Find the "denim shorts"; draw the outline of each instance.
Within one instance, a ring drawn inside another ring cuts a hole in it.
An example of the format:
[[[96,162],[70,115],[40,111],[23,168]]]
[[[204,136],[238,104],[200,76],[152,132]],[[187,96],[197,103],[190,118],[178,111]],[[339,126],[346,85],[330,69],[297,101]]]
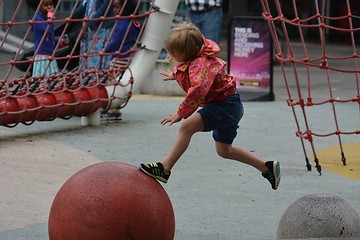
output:
[[[207,103],[203,108],[197,111],[201,115],[204,125],[204,132],[213,131],[213,137],[215,141],[225,143],[231,145],[237,134],[237,130],[239,127],[239,122],[242,117],[244,113],[244,109],[238,93],[235,94],[222,101],[218,102]]]

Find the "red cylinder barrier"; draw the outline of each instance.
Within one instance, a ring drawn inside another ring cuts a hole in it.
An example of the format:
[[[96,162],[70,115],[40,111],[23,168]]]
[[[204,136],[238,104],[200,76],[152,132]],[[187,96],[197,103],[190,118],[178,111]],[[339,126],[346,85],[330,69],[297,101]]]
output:
[[[55,93],[54,95],[56,99],[56,102],[60,105],[59,108],[59,117],[70,117],[74,115],[75,109],[74,104],[75,100],[74,95],[72,92],[64,91],[63,92]]]
[[[37,99],[39,106],[41,106],[36,120],[49,120],[53,119],[57,117],[59,112],[59,108],[57,106],[56,108],[57,100],[54,94],[48,93],[44,93],[46,94],[39,94],[35,96]]]
[[[106,109],[109,102],[109,99],[107,91],[105,87],[104,86],[100,86],[100,87],[88,89],[89,90],[90,98],[91,99],[97,99],[97,100],[94,107],[95,109],[96,110],[100,108]]]
[[[17,98],[19,104],[19,108],[20,114],[21,115],[20,122],[24,123],[25,122],[33,121],[37,120],[37,116],[40,108],[36,97],[33,95],[25,95]]]
[[[77,91],[73,92],[75,101],[75,103],[79,103],[76,107],[74,114],[76,116],[84,116],[88,115],[92,113],[94,109],[94,103],[90,102],[90,94],[88,89],[84,88]]]
[[[17,124],[21,122],[24,123],[33,122],[37,120],[52,120],[58,117],[65,117],[69,118],[73,116],[86,116],[101,108],[106,109],[110,100],[109,100],[107,91],[104,86],[96,86],[92,88],[82,88],[71,91],[66,89],[55,93],[51,92],[39,93],[32,93],[19,96],[7,96],[0,99],[0,125],[8,125],[13,123]]]
[[[19,109],[19,105],[17,99],[13,97],[9,97],[0,100],[0,125],[6,125],[12,123],[19,123],[21,115],[18,113]]]
[[[108,101],[108,96],[105,87],[101,86],[102,87],[86,88],[81,89],[78,91],[74,92],[74,97],[76,102],[80,102],[80,103],[77,107],[74,114],[76,116],[86,116],[92,113],[100,107],[105,109],[109,100]]]

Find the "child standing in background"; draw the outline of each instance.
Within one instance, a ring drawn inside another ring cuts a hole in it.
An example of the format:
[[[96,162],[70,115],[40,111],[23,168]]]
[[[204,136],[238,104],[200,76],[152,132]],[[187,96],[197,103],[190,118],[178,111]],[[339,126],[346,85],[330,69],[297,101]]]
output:
[[[54,29],[54,23],[49,24],[46,22],[49,19],[53,19],[54,6],[52,0],[28,0],[27,2],[35,11],[40,3],[39,11],[36,14],[35,18],[35,22],[32,28],[34,36],[34,60],[32,76],[49,76],[59,72],[59,69],[56,60],[49,61],[48,58],[52,55],[55,48],[56,44]],[[41,21],[46,21],[41,23],[35,23]],[[44,36],[45,32],[47,34]],[[66,44],[66,41],[63,42]]]
[[[114,30],[110,40],[106,47],[105,52],[108,53],[114,53],[111,58],[114,60],[122,60],[127,61],[131,54],[131,49],[134,45],[139,34],[141,25],[140,23],[130,18],[120,18],[117,22]],[[132,14],[136,14],[135,10],[137,6],[136,2],[133,0],[114,0],[113,5],[113,10],[116,15],[125,16],[129,16]],[[120,52],[119,54],[115,54],[116,50]]]
[[[180,23],[170,31],[170,33],[165,44],[165,48],[168,53],[170,62],[174,67],[173,71],[162,71],[161,74],[165,76],[164,80],[176,80],[186,93],[186,97],[180,105],[176,113],[166,116],[161,122],[162,125],[170,125],[185,119],[181,125],[176,139],[174,144],[167,156],[161,162],[146,164],[142,163],[139,167],[146,174],[156,179],[165,183],[168,181],[173,167],[188,147],[193,134],[203,131],[204,132],[213,131],[213,137],[218,155],[224,158],[238,161],[253,166],[261,172],[263,177],[269,181],[273,189],[277,190],[280,180],[280,165],[278,161],[270,161],[264,162],[261,158],[241,147],[233,146],[232,143],[236,136],[239,122],[243,115],[244,111],[240,97],[236,90],[235,78],[226,73],[226,66],[224,61],[217,57],[220,53],[220,49],[218,45],[211,40],[205,38],[194,24],[188,23]],[[203,107],[202,108],[196,112],[199,107]]]

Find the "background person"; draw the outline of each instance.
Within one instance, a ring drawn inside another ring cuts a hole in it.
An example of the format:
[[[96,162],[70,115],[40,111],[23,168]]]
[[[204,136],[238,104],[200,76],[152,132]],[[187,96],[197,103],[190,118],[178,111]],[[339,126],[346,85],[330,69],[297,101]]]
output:
[[[114,24],[114,20],[105,20],[100,28],[101,20],[90,20],[99,18],[103,16],[108,17],[113,16],[113,11],[111,6],[109,6],[112,0],[84,0],[80,5],[76,11],[78,15],[82,15],[91,19],[87,22],[84,22],[82,28],[81,32],[81,36],[82,40],[80,44],[80,55],[81,53],[80,61],[81,71],[95,69],[99,70],[109,68],[110,64],[111,56],[100,57],[98,53],[102,52],[106,42],[110,39],[110,33]],[[82,57],[86,53],[90,54],[95,55],[87,58]],[[84,14],[79,14],[82,12]]]
[[[130,18],[120,18],[117,22],[114,30],[109,42],[106,47],[105,50],[106,53],[113,53],[111,57],[114,60],[127,60],[131,55],[131,50],[134,46],[138,37],[141,28],[141,24],[135,20]],[[136,14],[135,9],[136,11],[137,4],[135,0],[114,0],[113,5],[113,10],[115,15],[125,16],[129,16],[132,14]],[[119,55],[114,53],[119,50]],[[126,4],[124,7],[124,2]]]
[[[222,24],[223,20],[222,0],[185,0],[185,3],[188,8],[189,12],[189,16],[191,20],[191,22],[197,26],[205,37],[205,38],[210,39],[219,44],[221,39]]]
[[[49,57],[53,55],[54,50],[57,43],[55,36],[54,27],[54,23],[47,24],[49,23],[45,22],[50,19],[54,19],[54,6],[52,0],[28,0],[27,4],[36,11],[40,3],[39,9],[35,16],[34,23],[32,27],[34,38],[34,60],[32,76],[49,76],[58,73],[59,69],[56,60],[48,61]],[[67,40],[61,40],[60,46],[67,44]],[[38,86],[39,82],[35,83],[35,87]],[[35,23],[37,22],[44,22],[42,23]]]

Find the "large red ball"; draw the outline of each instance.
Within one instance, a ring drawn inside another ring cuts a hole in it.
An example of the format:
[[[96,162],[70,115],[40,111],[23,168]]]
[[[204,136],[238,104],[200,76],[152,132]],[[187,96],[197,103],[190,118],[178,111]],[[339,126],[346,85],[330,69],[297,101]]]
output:
[[[151,239],[162,240],[173,240],[175,232],[175,219],[172,204],[167,194],[161,185],[155,180],[146,175],[136,167],[124,163],[116,162],[105,162],[92,165],[81,170],[68,179],[61,188],[57,194],[52,204],[49,216],[48,228],[50,240],[78,240],[82,239],[91,240],[99,239],[104,240],[121,240],[126,239],[147,240]]]

